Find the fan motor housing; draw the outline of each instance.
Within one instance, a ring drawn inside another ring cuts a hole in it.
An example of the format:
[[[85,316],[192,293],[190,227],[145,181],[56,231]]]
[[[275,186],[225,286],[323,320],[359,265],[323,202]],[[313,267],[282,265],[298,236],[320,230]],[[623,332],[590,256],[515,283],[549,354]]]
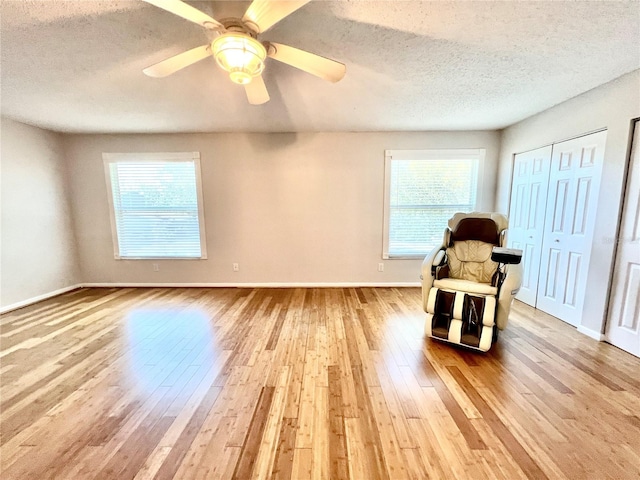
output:
[[[226,32],[230,32],[241,33],[248,35],[255,39],[257,38],[259,30],[257,26],[253,25],[252,22],[245,22],[239,18],[231,17],[229,18],[221,19],[220,22],[224,27]]]

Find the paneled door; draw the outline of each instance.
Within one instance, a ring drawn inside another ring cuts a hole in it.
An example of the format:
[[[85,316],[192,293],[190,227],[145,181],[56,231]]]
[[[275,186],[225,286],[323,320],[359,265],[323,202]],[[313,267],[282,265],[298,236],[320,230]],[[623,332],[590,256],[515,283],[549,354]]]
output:
[[[573,325],[579,324],[584,300],[587,276],[594,233],[595,220],[606,137],[606,130],[553,145],[549,186],[536,307]]]
[[[509,224],[508,243],[511,247],[523,250],[523,279],[521,288],[516,298],[521,301],[531,306],[536,306],[537,289],[543,238],[543,234],[551,158],[552,145],[515,155],[509,215]]]
[[[623,214],[618,243],[611,298],[609,307],[606,339],[611,343],[635,355],[640,356],[640,213],[640,122],[636,122],[630,168],[623,208]]]

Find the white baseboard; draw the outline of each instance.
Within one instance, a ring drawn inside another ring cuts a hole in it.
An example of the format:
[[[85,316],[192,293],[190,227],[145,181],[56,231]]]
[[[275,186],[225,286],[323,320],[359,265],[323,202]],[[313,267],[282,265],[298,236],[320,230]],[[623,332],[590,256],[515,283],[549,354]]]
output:
[[[0,307],[0,314],[1,314],[27,306],[65,293],[82,287],[82,284],[77,284],[60,289],[37,296],[6,306]]]
[[[596,331],[585,327],[581,325],[577,326],[577,331],[595,340],[599,341],[603,341],[605,340],[605,336],[599,332]]]
[[[370,283],[352,282],[303,282],[297,283],[293,282],[289,283],[270,282],[260,283],[142,283],[114,282],[112,283],[86,283],[74,285],[24,300],[4,307],[0,307],[0,314],[15,310],[79,288],[88,288],[92,287],[99,288],[208,288],[356,288],[361,287],[365,288],[384,287],[390,288],[419,287],[421,282]]]
[[[413,287],[421,287],[421,282],[400,282],[378,283],[346,282],[275,282],[253,283],[144,283],[114,282],[112,283],[84,283],[81,287],[114,288],[138,287],[147,288],[236,288],[356,288],[361,287],[365,288],[382,287],[392,288]]]

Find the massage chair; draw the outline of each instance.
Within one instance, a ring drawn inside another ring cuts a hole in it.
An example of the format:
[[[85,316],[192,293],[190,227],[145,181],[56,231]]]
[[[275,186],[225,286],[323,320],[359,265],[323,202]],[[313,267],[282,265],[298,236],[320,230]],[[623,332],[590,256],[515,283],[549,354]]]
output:
[[[521,250],[506,249],[508,220],[502,213],[456,213],[448,222],[442,244],[436,247],[424,260],[422,266],[422,293],[423,307],[427,315],[425,327],[426,336],[486,353],[497,339],[499,331],[506,327],[512,302],[521,285],[522,277]]]

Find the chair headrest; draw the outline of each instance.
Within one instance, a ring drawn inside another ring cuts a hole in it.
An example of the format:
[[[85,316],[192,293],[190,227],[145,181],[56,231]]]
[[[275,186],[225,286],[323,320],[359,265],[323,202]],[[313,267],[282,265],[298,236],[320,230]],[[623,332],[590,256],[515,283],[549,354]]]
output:
[[[451,241],[477,240],[496,245],[500,244],[500,233],[508,227],[508,220],[504,215],[497,213],[485,213],[473,212],[468,214],[462,213],[457,213],[449,220],[448,224],[451,231]]]

